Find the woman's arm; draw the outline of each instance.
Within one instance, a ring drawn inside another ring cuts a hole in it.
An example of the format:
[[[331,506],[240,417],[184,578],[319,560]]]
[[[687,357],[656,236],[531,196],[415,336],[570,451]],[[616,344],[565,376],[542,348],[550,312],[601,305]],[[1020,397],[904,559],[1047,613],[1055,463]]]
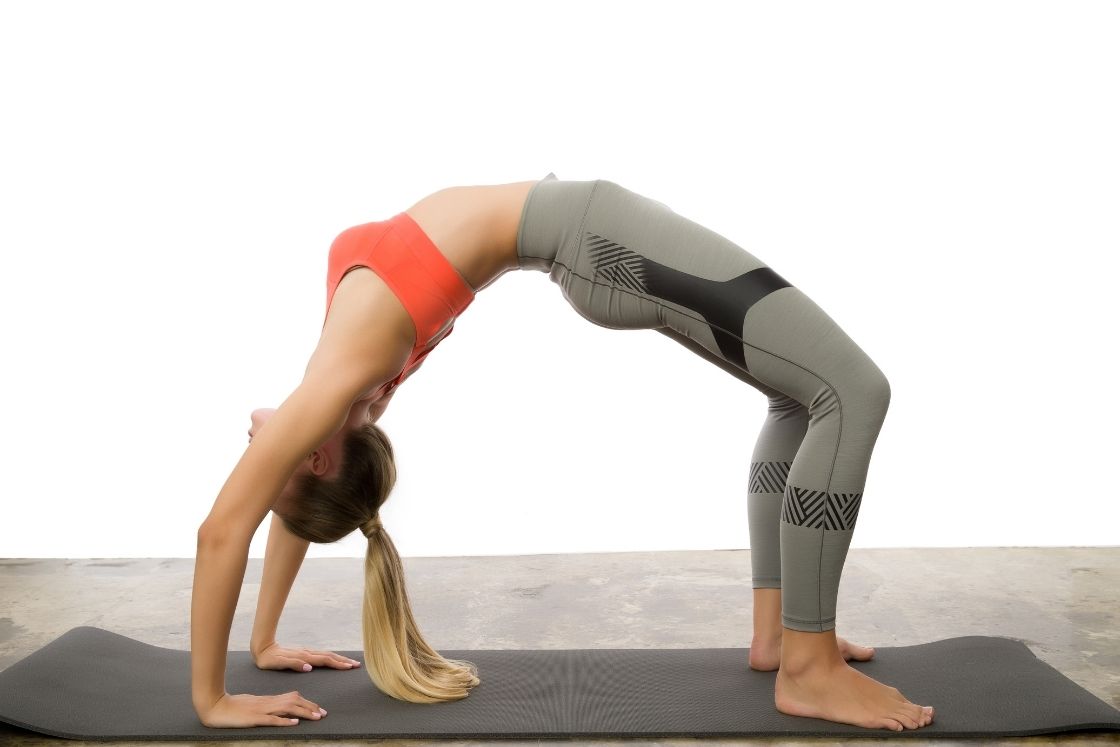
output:
[[[310,543],[288,531],[275,511],[271,520],[260,589],[249,649],[255,658],[263,649],[274,643],[279,620],[294,581],[304,559]]]
[[[191,652],[192,700],[200,718],[226,694],[224,676],[230,628],[245,571],[250,539],[293,473],[305,457],[345,424],[355,397],[369,385],[369,376],[359,375],[356,367],[341,365],[332,370],[327,365],[309,369],[303,381],[255,435],[218,494],[211,512],[198,530],[196,563],[191,611]]]
[[[266,646],[274,643],[279,620],[293,584],[309,547],[309,542],[289,532],[278,515],[273,510],[256,613],[249,647],[255,659]],[[383,413],[396,390],[394,389],[371,405],[369,411],[369,422],[376,422]]]
[[[275,639],[279,618],[310,543],[292,534],[273,510],[265,559],[264,570],[250,645],[252,657],[257,667],[263,669],[289,669],[301,672],[308,671],[315,666],[346,670],[361,665],[358,661],[328,650],[281,646]]]

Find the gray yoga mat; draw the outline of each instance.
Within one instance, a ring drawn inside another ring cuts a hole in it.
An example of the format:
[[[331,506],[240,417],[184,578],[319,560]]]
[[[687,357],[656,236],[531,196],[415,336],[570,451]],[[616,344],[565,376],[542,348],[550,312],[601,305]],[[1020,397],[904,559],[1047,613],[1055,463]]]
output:
[[[152,646],[97,627],[76,627],[0,673],[0,721],[53,736],[91,740],[151,740],[248,739],[679,737],[872,735],[903,738],[1020,736],[1090,729],[1120,730],[1120,712],[1036,657],[1023,643],[1002,637],[968,636],[897,648],[877,646],[874,660],[852,664],[866,674],[894,686],[915,703],[935,706],[935,722],[919,729],[893,732],[782,714],[773,707],[774,672],[756,672],[747,666],[748,648],[511,650],[439,650],[445,657],[470,660],[478,666],[481,682],[464,700],[432,704],[402,703],[379,692],[362,668],[344,671],[318,667],[307,673],[256,669],[247,651],[231,651],[227,658],[227,692],[271,694],[297,690],[329,711],[320,721],[302,720],[297,726],[219,729],[202,726],[194,713],[190,697],[189,651]],[[338,652],[364,662],[362,651]]]

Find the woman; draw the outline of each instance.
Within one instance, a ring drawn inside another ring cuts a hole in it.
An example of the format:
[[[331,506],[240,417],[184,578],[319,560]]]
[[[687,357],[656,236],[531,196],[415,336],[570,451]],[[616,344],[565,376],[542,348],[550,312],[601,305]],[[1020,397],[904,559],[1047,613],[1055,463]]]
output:
[[[230,627],[247,560],[249,542],[268,510],[274,511],[251,650],[260,668],[352,667],[359,664],[331,652],[284,648],[275,643],[276,621],[309,542],[333,543],[357,528],[368,538],[362,620],[366,668],[376,687],[394,698],[423,704],[462,698],[480,681],[472,663],[445,659],[425,642],[410,611],[400,559],[378,516],[396,478],[391,441],[375,423],[398,387],[445,336],[479,291],[510,269],[546,271],[578,313],[597,325],[618,329],[655,329],[767,395],[770,409],[754,449],[750,471],[749,521],[755,630],[748,664],[758,670],[776,670],[775,706],[782,712],[875,728],[917,728],[932,722],[932,712],[846,664],[849,659],[868,660],[873,651],[835,636],[837,588],[856,520],[870,458],[891,396],[886,377],[859,347],[806,295],[743,248],[658,203],[607,180],[565,181],[551,173],[539,181],[451,188],[435,192],[388,220],[350,227],[334,240],[328,257],[326,319],[303,381],[278,409],[253,412],[249,446],[222,488],[199,533],[192,615],[192,696],[198,716],[208,727],[283,725],[327,714],[296,691],[274,696],[230,695],[224,689],[224,667]]]

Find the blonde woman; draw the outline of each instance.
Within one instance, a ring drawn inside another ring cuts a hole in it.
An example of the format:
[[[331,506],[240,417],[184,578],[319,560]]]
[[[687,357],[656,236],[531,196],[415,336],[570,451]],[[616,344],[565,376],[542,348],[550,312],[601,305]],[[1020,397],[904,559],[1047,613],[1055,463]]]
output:
[[[445,659],[425,641],[410,610],[400,558],[378,512],[390,494],[396,477],[392,444],[376,423],[398,386],[415,372],[481,290],[512,269],[546,271],[581,317],[610,329],[655,329],[767,395],[770,409],[753,448],[748,500],[755,624],[749,666],[777,671],[775,707],[785,713],[895,731],[930,724],[934,709],[913,704],[896,689],[862,674],[845,662],[872,658],[873,651],[835,636],[837,587],[859,509],[870,457],[888,406],[890,389],[882,370],[812,300],[751,253],[664,205],[607,180],[565,181],[550,173],[543,180],[442,189],[387,220],[356,225],[337,235],[327,257],[326,311],[320,338],[300,384],[276,410],[254,410],[249,443],[199,530],[192,610],[192,700],[200,720],[210,727],[275,726],[328,717],[326,709],[295,691],[274,695],[229,694],[224,675],[229,632],[253,534],[272,510],[264,576],[250,648],[258,667],[276,669],[351,668],[360,664],[332,652],[283,647],[274,640],[279,614],[309,543],[332,543],[358,529],[368,539],[361,618],[365,668],[377,689],[396,699],[427,704],[463,698],[480,681],[473,663]]]

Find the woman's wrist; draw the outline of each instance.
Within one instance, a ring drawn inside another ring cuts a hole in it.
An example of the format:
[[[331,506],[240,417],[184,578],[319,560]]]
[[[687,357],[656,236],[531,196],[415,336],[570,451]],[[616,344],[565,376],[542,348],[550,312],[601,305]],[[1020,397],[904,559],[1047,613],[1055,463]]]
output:
[[[254,658],[260,655],[264,651],[276,643],[275,638],[271,638],[264,642],[251,642],[250,647],[250,653]]]
[[[192,693],[192,701],[194,709],[198,715],[202,715],[208,711],[223,697],[227,694],[224,690],[218,694],[210,693],[204,693],[202,694]]]

